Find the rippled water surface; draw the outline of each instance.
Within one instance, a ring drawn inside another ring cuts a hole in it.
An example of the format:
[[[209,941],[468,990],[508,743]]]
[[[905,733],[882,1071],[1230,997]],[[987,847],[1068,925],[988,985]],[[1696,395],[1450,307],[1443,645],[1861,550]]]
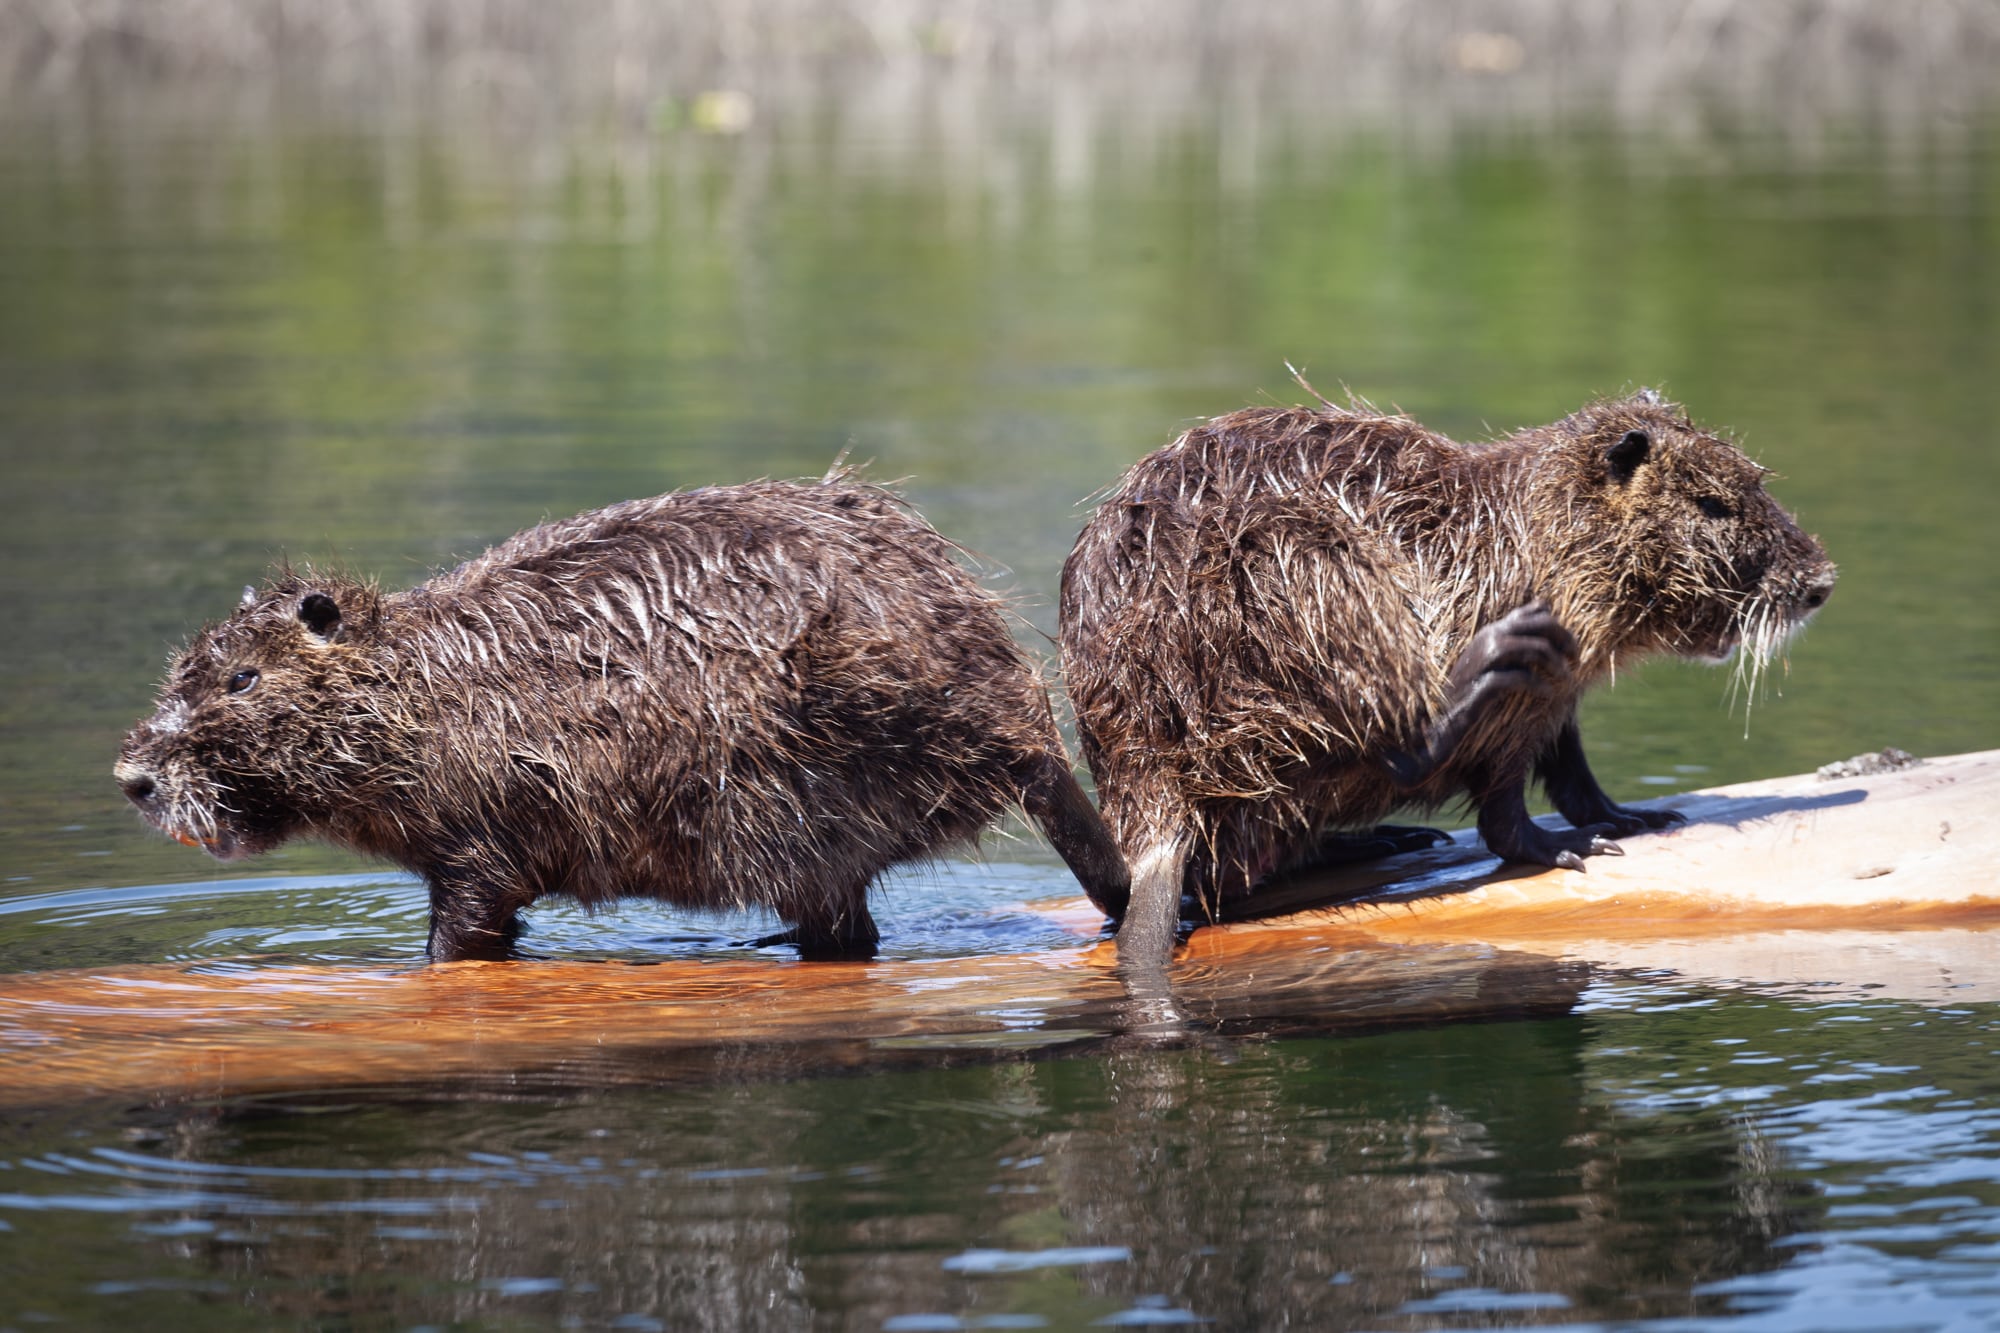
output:
[[[1600,980],[1567,1018],[1332,1039],[1314,1038],[824,1078],[573,1091],[495,1080],[480,1096],[391,1087],[253,1097],[177,1107],[103,1106],[13,1117],[0,1134],[0,1224],[15,1319],[188,1328],[299,1324],[772,1328],[1044,1327],[1209,1321],[1232,1327],[1455,1327],[1579,1322],[1776,1329],[1991,1328],[2000,1309],[2000,1032],[1992,1006],[1950,1008],[1795,995],[1694,993],[1656,979]]]
[[[173,645],[279,558],[332,561],[400,586],[539,519],[686,484],[817,473],[846,449],[995,567],[1045,657],[1057,571],[1091,493],[1198,416],[1296,393],[1283,361],[1465,437],[1555,418],[1592,395],[1657,383],[1742,439],[1843,567],[1838,594],[1747,718],[1722,674],[1667,662],[1629,673],[1585,711],[1598,771],[1625,798],[1795,771],[1885,743],[1936,754],[2000,746],[2000,278],[1994,122],[1681,123],[1316,121],[1223,106],[1145,125],[1058,104],[959,119],[787,111],[733,137],[612,124],[568,134],[79,97],[0,120],[0,1049],[32,1072],[35,975],[114,987],[281,975],[407,984],[420,975],[425,903],[414,880],[313,848],[226,869],[139,829],[107,773]],[[1438,1026],[1333,1003],[1360,964],[1336,955],[1216,982],[1183,1044],[1146,1044],[1095,1015],[1023,1009],[1021,1044],[878,1040],[751,1051],[723,1033],[680,1064],[634,1052],[518,1066],[468,1026],[470,1074],[436,1077],[420,1042],[392,1075],[300,1077],[273,1091],[182,1094],[0,1097],[0,1327],[1068,1328],[1101,1325],[1408,1329],[1556,1325],[1724,1329],[2000,1329],[2000,1036],[1988,947],[1967,970],[1910,989],[1698,987],[1671,975],[1557,973],[1495,952],[1363,959],[1474,1022]],[[881,909],[890,965],[1083,950],[1061,866],[1025,834],[973,861],[898,873]],[[532,913],[532,961],[782,968],[752,918],[545,906]],[[314,1032],[273,1022],[250,1036],[310,1065]],[[215,1057],[194,1034],[183,1049],[191,1080]]]

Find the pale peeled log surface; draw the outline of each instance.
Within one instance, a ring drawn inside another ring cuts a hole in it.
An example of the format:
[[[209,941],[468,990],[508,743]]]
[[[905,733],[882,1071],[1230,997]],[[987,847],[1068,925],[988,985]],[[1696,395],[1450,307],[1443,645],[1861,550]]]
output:
[[[1344,871],[1305,876],[1270,895],[1266,908],[1370,892],[1370,901],[1227,924],[1195,935],[1191,948],[1228,948],[1223,939],[1339,924],[1378,939],[1412,943],[1487,943],[1617,968],[1668,969],[1692,978],[1762,983],[1828,985],[1913,1000],[1946,1001],[2000,999],[2000,865],[2000,750],[1930,760],[1892,773],[1827,781],[1806,775],[1715,788],[1662,802],[1689,817],[1686,826],[1623,838],[1624,857],[1589,857],[1586,870],[1504,871],[1464,833],[1454,845]]]

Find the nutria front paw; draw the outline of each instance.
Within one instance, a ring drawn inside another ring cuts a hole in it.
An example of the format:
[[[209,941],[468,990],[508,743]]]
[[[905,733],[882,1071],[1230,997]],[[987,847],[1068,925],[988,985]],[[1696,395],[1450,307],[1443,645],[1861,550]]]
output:
[[[1447,683],[1453,696],[1448,706],[1454,708],[1470,703],[1475,695],[1495,690],[1521,690],[1542,695],[1569,679],[1581,651],[1573,634],[1556,618],[1546,603],[1538,600],[1521,606],[1478,630],[1454,663]]]
[[[1580,649],[1577,640],[1541,600],[1521,606],[1477,631],[1453,664],[1446,681],[1445,706],[1427,726],[1421,748],[1389,751],[1379,760],[1395,783],[1408,791],[1425,782],[1450,761],[1473,727],[1505,698],[1522,692],[1546,698],[1571,680]]]
[[[1594,825],[1580,829],[1550,830],[1524,819],[1518,826],[1504,832],[1482,828],[1481,832],[1489,850],[1509,864],[1518,862],[1581,871],[1586,870],[1583,857],[1597,855],[1624,855],[1622,846],[1605,835],[1616,831],[1608,825]]]

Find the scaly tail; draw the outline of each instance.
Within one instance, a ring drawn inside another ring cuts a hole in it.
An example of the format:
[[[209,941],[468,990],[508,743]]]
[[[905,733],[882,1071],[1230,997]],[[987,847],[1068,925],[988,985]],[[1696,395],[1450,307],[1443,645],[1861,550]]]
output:
[[[1121,970],[1139,967],[1163,969],[1171,956],[1179,931],[1183,881],[1187,851],[1184,833],[1142,847],[1132,863],[1130,904],[1116,937]]]
[[[1130,877],[1126,863],[1099,814],[1060,755],[1044,754],[1035,756],[1022,783],[1022,806],[1071,870],[1094,905],[1115,923],[1125,919],[1130,897]]]
[[[1167,968],[1179,933],[1183,878],[1187,853],[1184,832],[1143,847],[1132,863],[1131,904],[1117,934],[1118,974],[1126,993],[1121,1025],[1126,1033],[1152,1042],[1177,1041],[1187,1037],[1186,1022],[1173,993]]]

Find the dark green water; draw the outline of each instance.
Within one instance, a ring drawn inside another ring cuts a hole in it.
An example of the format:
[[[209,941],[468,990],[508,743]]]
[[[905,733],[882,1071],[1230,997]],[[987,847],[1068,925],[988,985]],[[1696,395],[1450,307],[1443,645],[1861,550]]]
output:
[[[1747,720],[1723,673],[1658,662],[1591,702],[1584,725],[1600,775],[1626,798],[1790,772],[1887,743],[1934,754],[2000,747],[2000,121],[1889,136],[1832,124],[1635,131],[1459,124],[1448,134],[1191,115],[1183,125],[1066,130],[1059,108],[954,127],[787,116],[742,138],[369,125],[76,103],[0,121],[0,971],[241,957],[409,959],[422,948],[422,899],[411,882],[305,847],[235,871],[142,832],[107,772],[173,645],[280,556],[334,561],[400,586],[539,519],[682,485],[818,473],[845,449],[996,566],[1044,633],[1081,500],[1196,417],[1295,392],[1283,361],[1465,437],[1555,418],[1592,395],[1659,384],[1782,474],[1774,488],[1842,564],[1840,589]],[[489,1088],[408,1086],[161,1108],[90,1105],[12,1119],[0,1131],[0,1326],[833,1328],[1054,1327],[1208,1319],[1230,1328],[1603,1324],[1754,1329],[2000,1328],[2000,1011],[1947,998],[1694,991],[1670,978],[1599,978],[1571,1017],[1337,1040],[1291,1038],[970,1068],[595,1089],[497,1076]],[[1049,947],[1048,927],[1001,904],[1074,890],[1038,843],[996,842],[986,863],[903,878],[886,916],[891,950],[912,956]],[[637,909],[593,920],[557,907],[535,915],[537,947],[576,956],[720,950],[752,927]]]

